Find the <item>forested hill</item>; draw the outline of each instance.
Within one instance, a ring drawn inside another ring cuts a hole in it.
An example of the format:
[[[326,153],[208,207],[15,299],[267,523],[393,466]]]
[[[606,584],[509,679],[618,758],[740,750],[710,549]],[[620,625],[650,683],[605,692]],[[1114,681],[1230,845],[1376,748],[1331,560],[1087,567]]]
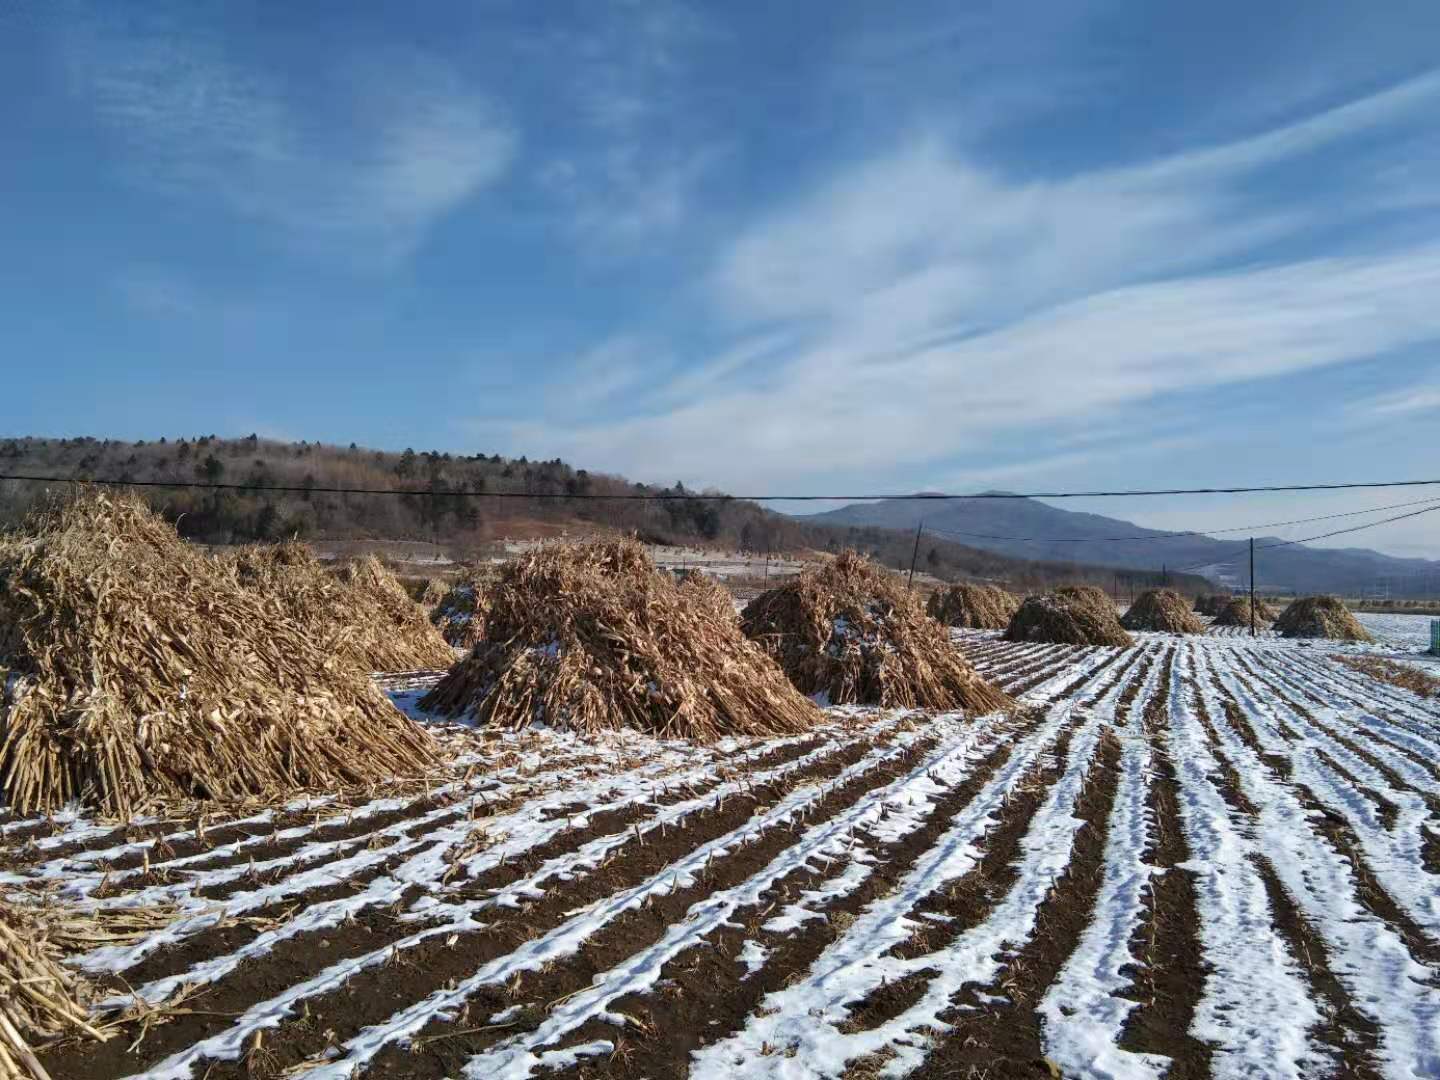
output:
[[[415,539],[441,542],[463,557],[494,538],[541,535],[561,529],[633,531],[647,541],[733,548],[757,552],[835,551],[853,546],[894,567],[910,563],[914,534],[881,527],[821,524],[792,519],[747,501],[696,499],[680,484],[663,489],[577,468],[561,461],[408,449],[399,453],[312,443],[205,435],[130,441],[93,438],[0,437],[0,473],[135,482],[240,485],[222,490],[152,487],[139,490],[191,540],[221,544],[295,536],[305,539]],[[1132,588],[1148,583],[1153,574],[1016,558],[928,537],[919,550],[919,568],[941,578],[973,577],[1005,581],[1026,589],[1066,579]],[[0,525],[13,526],[46,494],[47,484],[0,480]],[[648,494],[679,496],[661,501],[587,499],[581,495]],[[396,491],[397,495],[337,494],[317,489],[342,487]],[[510,494],[509,498],[477,498],[446,494],[460,491]],[[1181,587],[1204,588],[1202,580],[1180,581]],[[302,489],[284,493],[260,490],[278,486]]]

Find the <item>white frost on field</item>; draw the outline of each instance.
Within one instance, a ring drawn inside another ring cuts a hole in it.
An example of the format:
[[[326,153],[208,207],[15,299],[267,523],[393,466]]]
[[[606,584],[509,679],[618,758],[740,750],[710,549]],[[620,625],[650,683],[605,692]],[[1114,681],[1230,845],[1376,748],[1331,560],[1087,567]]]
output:
[[[1428,649],[1430,640],[1430,623],[1436,616],[1416,614],[1381,614],[1357,612],[1356,617],[1363,627],[1381,644],[1413,651],[1423,651]]]

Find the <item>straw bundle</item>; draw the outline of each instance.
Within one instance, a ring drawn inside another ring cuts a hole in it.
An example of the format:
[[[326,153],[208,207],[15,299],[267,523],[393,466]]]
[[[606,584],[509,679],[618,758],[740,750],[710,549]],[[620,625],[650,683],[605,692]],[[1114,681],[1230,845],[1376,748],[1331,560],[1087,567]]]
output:
[[[712,609],[717,617],[733,620],[736,616],[736,609],[730,593],[715,579],[695,569],[689,569],[679,576],[678,582],[682,590],[692,597],[696,603],[704,605]]]
[[[1123,628],[1131,631],[1145,631],[1184,634],[1197,634],[1205,632],[1205,624],[1191,611],[1189,603],[1178,593],[1168,588],[1144,591],[1133,603],[1125,615],[1120,621]]]
[[[486,618],[489,604],[485,583],[475,576],[456,584],[447,591],[431,613],[431,621],[448,644],[453,647],[471,648],[485,636]]]
[[[239,584],[231,561],[212,558],[186,543],[138,498],[89,493],[29,518],[23,531],[0,542],[0,794],[19,813],[53,809],[78,798],[123,816],[164,798],[228,799],[375,782],[424,768],[434,759],[429,735],[401,715],[363,673],[333,659],[335,640],[323,640],[291,620],[282,600]]]
[[[1215,619],[1213,625],[1247,627],[1251,625],[1251,603],[1248,597],[1233,597]],[[1267,625],[1275,619],[1275,612],[1260,598],[1255,599],[1254,621],[1256,625]]]
[[[1203,594],[1198,596],[1194,605],[1194,610],[1197,614],[1217,617],[1234,598],[1230,593],[1216,593],[1214,594]]]
[[[937,622],[929,617],[898,580],[854,552],[845,552],[828,564],[808,571],[757,597],[746,607],[741,624],[746,634],[763,645],[802,692],[821,695],[832,704],[862,704],[983,713],[1006,707],[1011,700],[980,677]]]
[[[450,587],[443,581],[433,577],[425,580],[417,599],[421,606],[428,609],[432,609],[441,603],[450,591]]]
[[[927,613],[945,625],[979,629],[1005,629],[1020,605],[1020,598],[998,586],[963,583],[950,586],[933,594],[926,605]]]
[[[102,1040],[109,1034],[91,1024],[86,1006],[92,995],[88,984],[75,973],[61,965],[60,951],[51,943],[37,908],[0,900],[0,1080],[45,1076],[27,1040],[45,1040],[65,1036],[79,1035]]]
[[[452,651],[390,571],[371,554],[350,562],[334,574],[328,573],[303,544],[292,541],[278,544],[247,546],[229,557],[237,582],[277,602],[287,617],[325,647],[332,656],[362,672],[446,667],[454,660]]]
[[[1101,590],[1083,586],[1065,586],[1047,594],[1028,597],[1023,602],[1004,634],[1005,641],[1028,641],[1086,645],[1130,646],[1135,642],[1120,624],[1113,604]]]
[[[590,731],[628,726],[666,736],[711,740],[731,734],[802,733],[820,720],[812,704],[795,691],[759,648],[745,639],[733,617],[722,617],[714,604],[655,568],[637,541],[626,539],[551,546],[508,564],[491,593],[486,638],[424,699],[420,707],[451,715],[470,713],[480,722],[518,729],[537,721]]]
[[[1273,628],[1286,638],[1318,638],[1369,642],[1373,640],[1342,601],[1336,597],[1327,595],[1300,598],[1291,603],[1276,621]]]

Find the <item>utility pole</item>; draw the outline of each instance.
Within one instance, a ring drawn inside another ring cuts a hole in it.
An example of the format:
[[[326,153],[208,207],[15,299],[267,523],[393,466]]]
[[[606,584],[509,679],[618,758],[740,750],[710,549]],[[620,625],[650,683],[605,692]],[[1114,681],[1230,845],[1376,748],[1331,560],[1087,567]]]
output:
[[[1253,639],[1256,635],[1255,594],[1254,553],[1254,541],[1252,536],[1249,542],[1249,552],[1250,586],[1249,590],[1250,602],[1250,635]]]
[[[918,557],[918,548],[923,528],[923,518],[918,525],[912,553],[912,557],[907,580],[907,591],[910,591],[913,585],[913,577],[916,561]]]

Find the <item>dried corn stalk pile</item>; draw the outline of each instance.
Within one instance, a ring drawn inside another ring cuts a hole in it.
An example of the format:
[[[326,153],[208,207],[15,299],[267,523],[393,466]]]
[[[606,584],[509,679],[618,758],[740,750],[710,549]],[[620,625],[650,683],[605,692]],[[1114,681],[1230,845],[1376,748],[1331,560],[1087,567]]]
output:
[[[1089,586],[1063,586],[1050,593],[1025,598],[1004,634],[1004,640],[1018,642],[1027,641],[1085,645],[1130,646],[1135,642],[1120,624],[1113,604],[1103,590]]]
[[[445,641],[452,647],[471,648],[485,637],[487,612],[489,604],[487,580],[476,576],[470,576],[449,589],[431,611],[430,619]]]
[[[1214,617],[1218,616],[1231,601],[1236,598],[1230,594],[1220,593],[1218,594],[1203,594],[1197,597],[1194,606],[1194,611],[1199,614]]]
[[[757,597],[745,609],[741,622],[745,634],[761,644],[777,661],[794,684],[806,694],[823,694],[831,704],[862,704],[982,713],[1005,707],[1011,700],[984,680],[950,641],[945,629],[927,614],[897,579],[854,552],[846,552],[822,567],[812,569]]]
[[[1228,602],[1215,619],[1213,625],[1247,627],[1251,625],[1250,597],[1235,597]],[[1276,617],[1274,610],[1261,599],[1257,597],[1254,604],[1255,609],[1254,618],[1256,625],[1269,625]]]
[[[60,963],[59,950],[51,943],[37,909],[0,900],[0,1080],[46,1075],[35,1059],[29,1044],[66,1036],[81,1036],[104,1040],[109,1034],[91,1024],[85,1005],[91,995],[88,983]]]
[[[641,545],[631,539],[550,546],[509,563],[491,591],[486,637],[421,703],[421,707],[453,715],[467,712],[481,722],[519,729],[536,721],[583,730],[632,727],[665,736],[712,740],[723,736],[804,732],[820,720],[817,712],[758,648],[743,637],[734,618],[721,618],[713,604],[654,568]]]
[[[432,609],[441,603],[450,591],[450,587],[439,578],[427,578],[417,598],[423,608]]]
[[[927,613],[945,625],[977,629],[1005,629],[1020,604],[1020,598],[998,586],[963,583],[949,586],[932,594],[926,606]]]
[[[1169,589],[1146,590],[1140,594],[1120,621],[1123,628],[1132,631],[1145,631],[1184,634],[1199,634],[1204,632],[1205,624],[1192,612],[1190,604],[1179,593]]]
[[[331,645],[291,619],[286,603],[260,589],[240,586],[231,561],[212,558],[190,545],[138,498],[88,493],[32,516],[21,531],[0,541],[0,796],[19,813],[53,809],[77,799],[123,817],[166,798],[228,799],[372,783],[417,772],[434,761],[435,745],[425,732],[400,714],[362,672],[332,655]]]
[[[1314,638],[1368,642],[1374,641],[1342,601],[1334,596],[1323,595],[1297,599],[1288,606],[1275,622],[1273,629],[1288,638]]]
[[[708,607],[715,613],[716,617],[734,620],[736,616],[735,606],[730,593],[713,578],[694,568],[684,572],[678,579],[681,589],[694,599],[696,603],[702,604]]]
[[[248,546],[227,557],[238,583],[277,602],[291,621],[307,632],[333,656],[362,672],[447,667],[453,660],[453,652],[392,573],[371,554],[348,563],[335,574],[329,573],[302,543],[292,542]]]

